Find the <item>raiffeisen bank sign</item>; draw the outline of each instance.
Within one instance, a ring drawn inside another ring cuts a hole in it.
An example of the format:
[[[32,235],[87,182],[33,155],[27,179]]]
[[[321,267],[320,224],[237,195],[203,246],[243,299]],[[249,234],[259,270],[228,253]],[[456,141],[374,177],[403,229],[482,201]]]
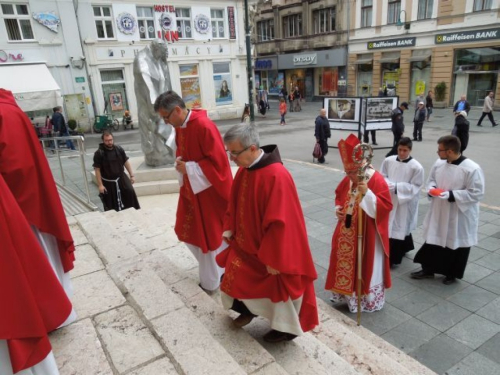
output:
[[[368,42],[367,47],[368,50],[379,49],[393,48],[412,47],[416,45],[416,37],[409,37],[407,38],[402,38],[385,40]]]
[[[496,28],[492,29],[484,29],[472,31],[466,31],[450,33],[440,34],[435,35],[435,44],[457,43],[461,43],[479,41],[489,40],[496,39],[500,39],[500,28]]]

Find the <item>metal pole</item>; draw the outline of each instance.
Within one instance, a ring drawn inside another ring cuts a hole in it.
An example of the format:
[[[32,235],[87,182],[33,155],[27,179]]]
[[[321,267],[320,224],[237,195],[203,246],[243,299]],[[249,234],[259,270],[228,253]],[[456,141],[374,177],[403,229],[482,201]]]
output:
[[[254,118],[255,118],[254,114],[253,95],[253,79],[251,59],[251,46],[250,31],[251,29],[249,23],[249,19],[248,0],[244,0],[245,12],[245,22],[246,44],[247,66],[248,88],[249,99],[250,113],[250,122],[254,124]]]
[[[66,184],[63,168],[62,164],[60,151],[58,141],[58,137],[56,137],[55,139],[54,137],[54,142],[58,160],[61,174],[62,181],[62,185],[65,186]]]
[[[87,200],[90,205],[91,202],[89,184],[86,172],[85,164],[85,160],[84,156],[85,156],[83,141],[85,140],[81,136],[79,140],[78,138],[78,148],[80,156],[81,169],[83,177],[87,196]]]

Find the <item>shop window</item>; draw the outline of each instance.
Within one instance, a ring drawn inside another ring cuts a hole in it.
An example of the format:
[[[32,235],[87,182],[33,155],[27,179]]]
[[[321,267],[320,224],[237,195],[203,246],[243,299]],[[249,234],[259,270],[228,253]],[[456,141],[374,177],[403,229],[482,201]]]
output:
[[[211,9],[211,17],[212,33],[212,37],[215,38],[225,38],[225,14],[224,9]]]
[[[372,23],[372,22],[373,0],[362,0],[361,9],[361,27],[371,27]]]
[[[140,39],[155,39],[155,28],[154,15],[153,8],[149,7],[137,7],[138,25],[139,29]]]
[[[433,5],[433,0],[419,0],[418,5],[418,9],[417,20],[433,18],[432,17]]]
[[[232,103],[232,97],[233,89],[229,62],[219,62],[217,63],[213,63],[213,75],[215,94],[216,101],[216,105],[226,105]]]
[[[192,38],[191,14],[190,8],[176,8],[176,20],[178,33],[180,39]]]
[[[336,96],[338,93],[338,79],[339,81],[338,72],[338,67],[333,67],[331,68],[318,68],[319,76],[319,95],[327,95]]]
[[[401,12],[401,1],[399,0],[389,0],[388,5],[388,9],[387,24],[395,24],[397,21]]]
[[[199,77],[198,64],[191,64],[187,65],[179,65],[180,73],[181,95],[185,103],[187,108],[201,108],[202,104],[201,99],[201,93]]]
[[[123,70],[118,69],[116,70],[104,70],[100,71],[102,90],[104,98],[105,107],[104,112],[119,116],[123,115],[124,111],[128,109],[128,102],[126,92],[126,88]]]
[[[474,5],[473,10],[474,12],[486,10],[490,10],[492,6],[492,1],[490,0],[474,0]]]
[[[257,23],[257,38],[259,42],[265,41],[274,40],[274,19],[268,19],[270,20],[266,20],[258,22]]]
[[[19,4],[1,4],[2,13],[8,37],[8,40],[13,41],[30,40],[34,40],[34,36],[31,24],[29,11],[27,5]]]
[[[303,35],[302,34],[302,15],[300,14],[293,14],[295,15],[291,15],[283,17],[283,27],[284,33],[283,33],[285,38],[289,38],[299,36]]]
[[[335,6],[330,8],[316,10],[313,12],[313,16],[314,34],[326,33],[335,31],[336,25],[336,10]]]
[[[112,15],[110,7],[100,6],[94,6],[93,9],[98,39],[113,39],[114,37],[113,22]]]

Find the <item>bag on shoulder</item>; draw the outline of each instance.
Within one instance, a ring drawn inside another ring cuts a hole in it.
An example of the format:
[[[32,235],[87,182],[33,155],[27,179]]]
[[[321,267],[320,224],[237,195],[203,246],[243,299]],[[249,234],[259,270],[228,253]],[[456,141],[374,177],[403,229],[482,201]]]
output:
[[[314,159],[315,158],[318,159],[322,157],[322,152],[321,147],[319,142],[316,142],[315,146],[314,147],[312,155]]]

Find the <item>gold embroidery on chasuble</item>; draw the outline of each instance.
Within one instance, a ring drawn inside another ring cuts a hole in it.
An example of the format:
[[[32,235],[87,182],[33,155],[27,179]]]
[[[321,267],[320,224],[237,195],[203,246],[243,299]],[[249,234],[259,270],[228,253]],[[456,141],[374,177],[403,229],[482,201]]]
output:
[[[236,272],[238,272],[238,268],[242,266],[242,260],[237,255],[233,260],[229,266],[226,266],[224,276],[220,287],[222,291],[229,295],[232,289],[235,277]]]
[[[194,208],[193,203],[194,195],[191,187],[189,183],[189,179],[184,174],[183,179],[183,186],[181,188],[184,192],[183,196],[186,198],[187,202],[185,209],[184,221],[182,225],[182,231],[179,237],[180,240],[185,242],[190,239],[191,235],[191,228],[194,217]],[[184,131],[180,129],[178,138],[179,142],[178,146],[181,156],[184,157],[186,149],[186,140],[185,136]]]
[[[242,179],[241,186],[238,196],[236,211],[237,219],[236,217],[237,223],[236,234],[235,238],[240,248],[244,248],[245,237],[244,233],[245,229],[245,204],[248,192],[248,175],[249,175],[248,171],[243,171],[243,175]]]
[[[336,239],[337,242],[335,263],[333,264],[334,280],[332,291],[342,294],[351,295],[354,291],[356,263],[357,237],[357,223],[358,209],[361,197],[356,195],[352,209],[352,216],[350,228],[345,228],[345,221],[340,224],[340,232]],[[356,191],[352,189],[343,207],[344,212],[348,212],[349,207],[351,200]]]

